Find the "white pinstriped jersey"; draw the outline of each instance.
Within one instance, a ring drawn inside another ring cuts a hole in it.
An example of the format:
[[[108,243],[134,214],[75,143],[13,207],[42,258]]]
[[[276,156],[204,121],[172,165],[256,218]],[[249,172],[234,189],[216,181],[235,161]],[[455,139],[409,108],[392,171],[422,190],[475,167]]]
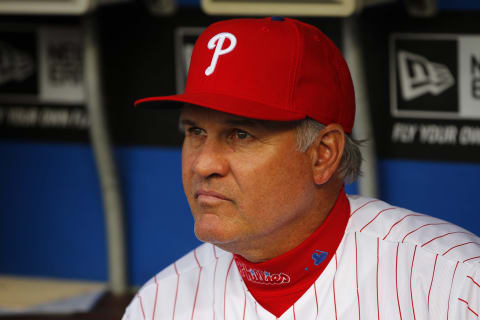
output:
[[[334,256],[326,268],[314,283],[279,319],[337,319],[423,319],[479,319],[480,305],[480,238],[457,226],[439,219],[392,206],[379,200],[349,196],[351,215],[343,238]],[[258,304],[247,289],[233,260],[233,255],[210,244],[203,244],[162,271],[144,285],[126,310],[123,320],[144,319],[263,319],[278,319]]]

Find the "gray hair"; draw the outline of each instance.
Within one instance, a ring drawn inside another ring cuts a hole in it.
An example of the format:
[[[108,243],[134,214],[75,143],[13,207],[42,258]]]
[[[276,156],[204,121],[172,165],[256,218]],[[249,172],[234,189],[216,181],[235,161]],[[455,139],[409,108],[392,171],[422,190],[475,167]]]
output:
[[[345,135],[345,146],[342,158],[339,166],[337,170],[338,175],[348,183],[354,182],[361,174],[361,163],[363,159],[359,148],[362,142],[354,139],[349,135]],[[326,127],[326,126],[312,119],[306,119],[299,121],[297,127],[297,150],[304,153],[312,144],[315,140],[319,132]]]

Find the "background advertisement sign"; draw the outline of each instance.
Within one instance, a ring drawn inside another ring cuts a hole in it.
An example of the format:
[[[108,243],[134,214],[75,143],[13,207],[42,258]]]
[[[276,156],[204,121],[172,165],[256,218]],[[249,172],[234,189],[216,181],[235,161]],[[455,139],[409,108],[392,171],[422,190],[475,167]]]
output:
[[[88,117],[85,106],[85,96],[83,80],[83,37],[80,29],[71,27],[22,26],[0,28],[0,137],[76,141],[88,141]]]
[[[400,33],[390,35],[390,109],[393,122],[390,138],[393,144],[411,145],[411,149],[405,151],[405,157],[427,154],[434,148],[437,155],[442,158],[463,161],[480,161],[480,81],[480,36],[448,34],[416,34]],[[474,147],[478,150],[476,154],[471,152]],[[453,154],[451,147],[456,147]]]

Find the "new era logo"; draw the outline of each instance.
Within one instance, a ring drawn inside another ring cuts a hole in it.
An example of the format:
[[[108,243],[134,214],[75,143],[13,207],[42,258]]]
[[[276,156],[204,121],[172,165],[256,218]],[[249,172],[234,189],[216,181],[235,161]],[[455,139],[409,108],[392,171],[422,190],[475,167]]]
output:
[[[27,53],[21,51],[4,42],[0,42],[0,86],[9,82],[13,81],[18,82],[22,82],[33,74],[34,70],[34,63],[32,57]]]
[[[442,118],[456,116],[459,111],[459,101],[458,54],[458,42],[453,36],[442,37],[437,35],[394,34],[390,43],[391,81],[391,112],[396,117],[408,117],[412,118],[423,117],[438,117]]]
[[[440,94],[455,84],[455,80],[447,65],[430,61],[425,57],[411,52],[400,50],[397,54],[401,93],[404,100],[409,101],[418,97],[429,93],[435,95],[439,95]]]

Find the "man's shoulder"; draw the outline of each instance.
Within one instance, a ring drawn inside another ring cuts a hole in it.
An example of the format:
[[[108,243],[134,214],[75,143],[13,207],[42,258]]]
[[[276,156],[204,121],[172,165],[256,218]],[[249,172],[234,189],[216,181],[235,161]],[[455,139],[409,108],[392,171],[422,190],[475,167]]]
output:
[[[480,238],[474,234],[454,224],[444,220],[391,205],[381,200],[357,196],[349,196],[351,211],[346,233],[360,233],[367,236],[372,236],[384,242],[391,242],[401,244],[417,246],[417,249],[422,249],[435,254],[441,255],[448,259],[467,263],[471,262],[477,262],[480,255]]]
[[[232,254],[221,249],[210,243],[204,243],[189,252],[165,268],[145,283],[141,290],[160,282],[167,281],[171,278],[175,278],[175,279],[181,275],[184,277],[190,275],[195,275],[200,268],[204,269],[207,268],[214,267],[216,263],[232,256]]]
[[[191,312],[183,310],[185,305],[190,303],[192,299],[196,300],[196,294],[200,282],[201,274],[204,279],[215,272],[217,268],[220,269],[232,261],[232,254],[222,250],[211,244],[205,243],[194,249],[158,273],[143,285],[127,308],[125,315],[122,319],[139,319],[152,318],[159,319],[170,318],[173,311],[174,316],[176,311],[179,316],[183,312]],[[162,302],[160,307],[159,301]]]

